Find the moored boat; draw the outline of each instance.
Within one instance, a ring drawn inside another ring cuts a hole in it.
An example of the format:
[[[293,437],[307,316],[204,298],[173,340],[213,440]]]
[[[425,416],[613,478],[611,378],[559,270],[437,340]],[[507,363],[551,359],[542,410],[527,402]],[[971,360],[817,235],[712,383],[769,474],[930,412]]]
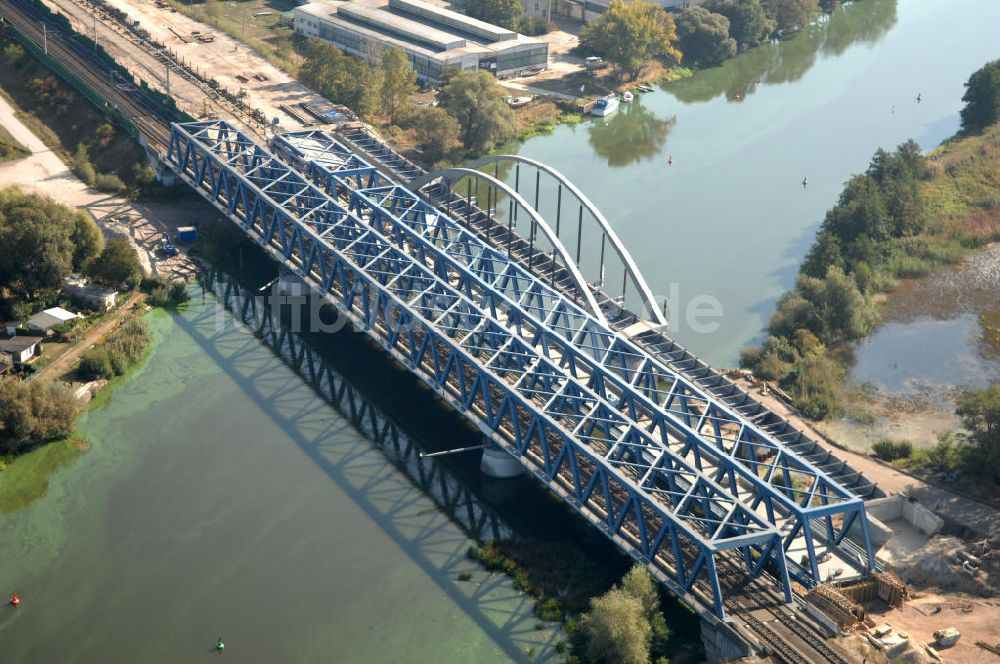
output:
[[[591,115],[600,116],[607,116],[613,114],[619,108],[619,100],[615,97],[612,96],[599,99],[595,101],[589,112]]]

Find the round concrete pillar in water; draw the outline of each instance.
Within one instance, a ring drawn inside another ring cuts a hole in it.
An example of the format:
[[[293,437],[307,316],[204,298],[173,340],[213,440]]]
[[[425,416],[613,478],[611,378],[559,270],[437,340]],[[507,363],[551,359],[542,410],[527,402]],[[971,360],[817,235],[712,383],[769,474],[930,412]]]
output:
[[[481,461],[481,472],[489,477],[499,479],[507,479],[517,477],[526,471],[517,459],[491,441],[485,441]]]

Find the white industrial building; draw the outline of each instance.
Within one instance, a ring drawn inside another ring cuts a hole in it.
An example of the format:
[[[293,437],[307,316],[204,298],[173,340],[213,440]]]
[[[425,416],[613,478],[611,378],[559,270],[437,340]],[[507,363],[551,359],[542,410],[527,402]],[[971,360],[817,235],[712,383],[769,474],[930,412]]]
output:
[[[445,69],[486,70],[502,77],[527,69],[544,69],[547,65],[548,46],[545,42],[516,33],[421,0],[351,0],[345,1],[313,2],[294,9],[294,26],[297,33],[332,43],[347,53],[361,57],[369,57],[379,46],[390,47],[399,46],[405,50],[417,75],[423,79],[437,80]]]

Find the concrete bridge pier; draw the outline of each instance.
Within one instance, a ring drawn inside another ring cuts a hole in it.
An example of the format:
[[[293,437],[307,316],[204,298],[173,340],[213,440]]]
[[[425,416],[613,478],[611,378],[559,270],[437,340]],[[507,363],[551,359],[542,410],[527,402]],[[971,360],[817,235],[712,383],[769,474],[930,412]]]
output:
[[[489,438],[485,438],[480,467],[482,473],[490,478],[499,479],[510,479],[523,475],[525,470],[521,463]]]
[[[731,622],[727,621],[710,620],[703,617],[701,621],[701,639],[707,662],[713,662],[737,660],[753,655],[755,650],[760,651],[747,641]]]

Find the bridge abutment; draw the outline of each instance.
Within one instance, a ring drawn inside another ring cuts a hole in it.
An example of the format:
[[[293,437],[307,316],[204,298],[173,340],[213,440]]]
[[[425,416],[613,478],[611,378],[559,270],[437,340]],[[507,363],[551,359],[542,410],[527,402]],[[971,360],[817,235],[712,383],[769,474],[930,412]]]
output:
[[[759,651],[753,644],[749,643],[730,621],[709,620],[702,617],[701,622],[701,639],[707,662],[715,662],[739,659],[753,655],[755,649]]]

